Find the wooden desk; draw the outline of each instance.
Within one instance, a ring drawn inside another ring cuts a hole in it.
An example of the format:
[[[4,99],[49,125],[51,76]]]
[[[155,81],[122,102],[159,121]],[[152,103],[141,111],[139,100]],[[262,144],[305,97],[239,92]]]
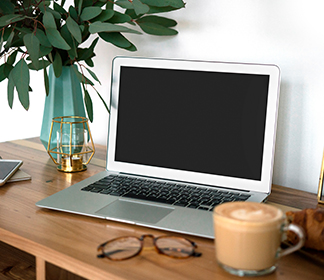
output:
[[[80,279],[77,275],[90,279],[200,279],[238,279],[223,271],[216,263],[213,241],[201,238],[189,237],[198,244],[198,251],[202,253],[202,257],[183,260],[174,260],[149,251],[144,252],[138,257],[122,262],[112,262],[106,259],[97,259],[96,254],[96,249],[99,244],[111,238],[124,235],[134,235],[139,236],[145,233],[157,235],[165,234],[161,231],[93,218],[59,212],[39,209],[35,206],[36,202],[104,169],[105,161],[105,146],[96,145],[96,154],[85,172],[71,174],[59,173],[38,139],[31,139],[0,143],[0,154],[4,159],[17,158],[24,160],[22,170],[32,175],[32,181],[9,183],[0,188],[0,238],[1,242],[0,265],[11,260],[12,255],[17,256],[16,265],[27,262],[27,266],[23,267],[23,279],[29,279],[34,277],[35,273],[31,268],[36,267],[36,279],[49,279]],[[298,253],[280,259],[278,268],[275,273],[257,279],[324,279],[324,268],[318,264]],[[273,186],[273,192],[268,201],[295,207],[317,207],[316,195],[277,186]],[[15,264],[0,268],[3,274],[9,276],[14,274]],[[25,251],[30,255],[20,257]]]

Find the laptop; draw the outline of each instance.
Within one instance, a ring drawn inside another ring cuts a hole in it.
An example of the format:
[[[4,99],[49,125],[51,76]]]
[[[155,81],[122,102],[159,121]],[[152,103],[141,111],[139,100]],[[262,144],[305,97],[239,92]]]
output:
[[[213,226],[212,211],[217,204],[233,201],[249,201],[264,202],[271,191],[280,80],[280,72],[277,66],[269,65],[132,57],[116,57],[112,64],[110,116],[108,134],[106,170],[86,179],[36,203],[38,207],[62,211],[175,232],[209,238],[213,238]]]

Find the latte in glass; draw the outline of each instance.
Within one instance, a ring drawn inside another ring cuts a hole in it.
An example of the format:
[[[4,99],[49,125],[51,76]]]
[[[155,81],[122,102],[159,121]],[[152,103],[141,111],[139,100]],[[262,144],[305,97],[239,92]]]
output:
[[[297,229],[300,238],[300,242],[297,247],[290,248],[288,252],[280,250],[280,245],[285,225],[285,218],[281,210],[273,206],[262,203],[248,202],[229,202],[217,206],[214,210],[214,221],[215,241],[216,257],[219,263],[223,268],[231,273],[242,276],[249,275],[258,275],[267,274],[275,270],[278,257],[289,253],[300,248],[302,244],[304,236],[302,230]],[[296,231],[294,224],[289,230]]]

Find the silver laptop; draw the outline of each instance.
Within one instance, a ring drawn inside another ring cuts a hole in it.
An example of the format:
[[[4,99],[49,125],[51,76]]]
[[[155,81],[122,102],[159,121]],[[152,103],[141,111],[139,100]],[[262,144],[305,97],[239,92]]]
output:
[[[113,60],[112,70],[110,115],[106,170],[40,201],[36,205],[40,207],[63,211],[170,231],[204,237],[213,238],[213,228],[212,211],[216,205],[230,201],[264,201],[271,191],[280,79],[280,72],[277,66],[253,64],[195,61],[127,57],[118,57]]]

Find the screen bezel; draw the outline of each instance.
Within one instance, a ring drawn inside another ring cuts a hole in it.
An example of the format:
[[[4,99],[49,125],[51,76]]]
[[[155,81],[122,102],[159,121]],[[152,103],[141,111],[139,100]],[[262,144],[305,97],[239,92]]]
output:
[[[167,59],[132,57],[116,57],[113,62],[112,78],[111,85],[111,96],[109,130],[107,156],[107,170],[125,173],[173,180],[187,182],[245,190],[249,190],[266,193],[270,193],[272,181],[274,151],[278,110],[280,75],[280,70],[276,65],[216,62]],[[120,70],[122,66],[141,67],[164,69],[188,70],[233,73],[269,75],[269,91],[267,109],[265,133],[264,154],[262,164],[261,181],[215,175],[156,167],[115,161],[117,121],[117,112],[119,96],[119,86]]]

